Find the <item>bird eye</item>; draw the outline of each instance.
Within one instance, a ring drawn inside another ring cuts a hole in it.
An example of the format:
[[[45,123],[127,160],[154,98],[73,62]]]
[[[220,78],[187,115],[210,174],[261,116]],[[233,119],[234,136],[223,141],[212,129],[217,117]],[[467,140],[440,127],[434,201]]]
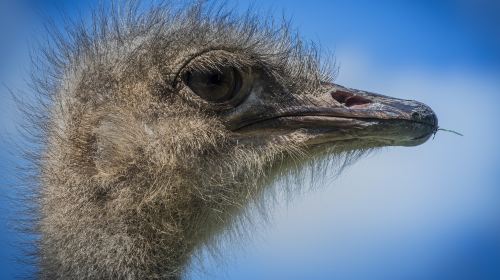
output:
[[[241,89],[242,79],[240,72],[232,66],[220,69],[196,70],[187,71],[184,76],[184,81],[189,88],[200,97],[208,101],[220,103],[229,101],[233,99]]]

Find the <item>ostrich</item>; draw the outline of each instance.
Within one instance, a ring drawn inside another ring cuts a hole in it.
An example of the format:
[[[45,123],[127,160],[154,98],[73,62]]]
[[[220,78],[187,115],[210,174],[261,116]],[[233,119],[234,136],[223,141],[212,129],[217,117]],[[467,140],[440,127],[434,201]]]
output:
[[[40,144],[33,157],[37,209],[34,226],[40,237],[36,245],[39,277],[43,279],[180,279],[192,255],[225,229],[232,226],[249,203],[259,200],[273,181],[294,171],[305,162],[313,162],[383,146],[412,146],[424,143],[437,129],[437,117],[429,107],[419,102],[399,99],[344,87],[333,83],[334,73],[312,44],[306,43],[285,24],[278,24],[272,20],[261,20],[250,13],[238,16],[217,5],[194,3],[181,7],[166,3],[146,8],[138,4],[127,3],[104,8],[94,14],[91,25],[74,24],[64,33],[53,31],[51,41],[35,60],[37,74],[33,84],[41,102],[26,109],[34,140]]]

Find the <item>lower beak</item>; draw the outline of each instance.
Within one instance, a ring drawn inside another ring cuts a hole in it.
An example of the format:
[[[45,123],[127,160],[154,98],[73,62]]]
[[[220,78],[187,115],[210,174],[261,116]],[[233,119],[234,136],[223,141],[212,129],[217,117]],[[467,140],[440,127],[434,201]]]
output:
[[[364,91],[347,88],[336,84],[324,83],[320,94],[298,96],[292,102],[276,111],[268,110],[254,117],[246,118],[248,122],[237,130],[244,132],[260,131],[264,130],[271,134],[284,134],[299,130],[309,137],[307,142],[311,144],[318,144],[329,142],[347,140],[358,140],[374,146],[386,146],[390,145],[403,146],[412,146],[424,143],[438,129],[438,121],[436,115],[431,108],[424,104],[416,101],[399,99]]]

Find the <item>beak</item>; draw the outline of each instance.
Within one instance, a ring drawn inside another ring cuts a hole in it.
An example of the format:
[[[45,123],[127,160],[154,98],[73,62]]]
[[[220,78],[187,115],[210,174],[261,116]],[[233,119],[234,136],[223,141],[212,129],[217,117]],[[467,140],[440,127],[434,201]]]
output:
[[[238,122],[233,124],[233,130],[242,133],[262,136],[267,135],[285,135],[295,132],[300,132],[305,142],[310,145],[341,141],[357,141],[372,146],[413,146],[421,144],[430,138],[438,129],[438,122],[436,114],[426,105],[416,101],[399,99],[364,91],[347,88],[336,84],[324,83],[320,93],[292,97],[284,102],[272,105],[251,106],[252,110],[243,110],[238,118]]]

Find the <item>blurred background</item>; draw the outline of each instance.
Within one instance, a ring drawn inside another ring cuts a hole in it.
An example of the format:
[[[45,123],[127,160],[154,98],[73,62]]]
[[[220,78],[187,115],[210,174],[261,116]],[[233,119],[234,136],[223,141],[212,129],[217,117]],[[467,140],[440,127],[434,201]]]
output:
[[[424,102],[434,108],[442,127],[464,133],[463,137],[440,131],[434,139],[421,146],[409,148],[394,147],[380,150],[345,170],[337,180],[328,181],[318,190],[277,205],[269,223],[257,225],[252,238],[239,245],[224,244],[225,252],[217,259],[201,257],[188,277],[196,279],[500,279],[500,68],[500,0],[414,1],[324,0],[296,1],[292,0],[226,1],[244,11],[249,5],[279,17],[284,13],[306,39],[320,42],[323,48],[334,52],[340,69],[337,82],[346,86]],[[16,165],[21,161],[13,150],[19,136],[15,124],[21,119],[5,86],[18,90],[26,89],[29,68],[29,41],[42,34],[40,10],[60,24],[61,13],[74,17],[87,15],[95,1],[70,1],[0,0],[0,133],[0,185],[16,184]],[[34,268],[16,261],[22,250],[16,244],[19,238],[11,228],[17,209],[8,197],[16,195],[14,189],[1,187],[0,192],[0,279],[12,279],[21,273],[29,273]]]

